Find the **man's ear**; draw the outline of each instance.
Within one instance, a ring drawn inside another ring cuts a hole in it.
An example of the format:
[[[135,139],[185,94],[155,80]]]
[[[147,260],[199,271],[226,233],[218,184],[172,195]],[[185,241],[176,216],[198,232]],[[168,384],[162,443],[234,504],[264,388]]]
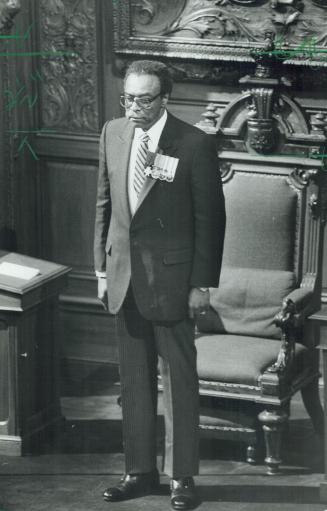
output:
[[[161,99],[161,101],[162,107],[166,107],[167,104],[169,99],[169,94],[167,93],[163,95]]]

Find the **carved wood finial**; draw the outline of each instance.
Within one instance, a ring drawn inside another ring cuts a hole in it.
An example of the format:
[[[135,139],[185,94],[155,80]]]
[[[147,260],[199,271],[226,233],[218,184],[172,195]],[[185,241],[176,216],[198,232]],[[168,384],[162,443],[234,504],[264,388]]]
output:
[[[213,103],[209,103],[206,107],[205,111],[201,114],[202,119],[195,125],[199,128],[207,132],[208,133],[215,133],[217,130],[217,122],[220,116],[218,112],[218,110],[217,105]]]
[[[275,47],[274,36],[275,38],[275,33],[271,31],[266,31],[264,35],[264,44],[263,48],[250,50],[251,57],[255,60],[256,66],[255,73],[255,77],[260,78],[271,78],[274,74],[274,69],[277,61],[276,57],[274,53]]]
[[[291,173],[289,177],[289,178],[293,184],[295,186],[300,189],[301,189],[307,186],[311,180],[315,180],[319,174],[319,170],[317,168],[311,169],[296,167]]]

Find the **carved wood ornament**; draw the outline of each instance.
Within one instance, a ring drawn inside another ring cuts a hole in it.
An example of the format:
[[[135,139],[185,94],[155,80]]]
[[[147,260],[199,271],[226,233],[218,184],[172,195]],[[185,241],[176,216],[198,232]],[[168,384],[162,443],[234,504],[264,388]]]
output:
[[[256,65],[255,72],[251,75],[246,75],[239,80],[242,90],[242,94],[228,105],[220,117],[215,104],[209,104],[202,115],[203,119],[196,125],[210,134],[217,133],[218,137],[224,139],[225,150],[234,150],[251,154],[282,158],[300,158],[289,178],[295,187],[300,190],[307,185],[309,181],[317,176],[318,168],[325,164],[327,160],[326,153],[327,116],[323,113],[316,113],[310,120],[301,107],[288,93],[291,82],[280,74],[281,69],[273,53],[274,47],[274,42],[268,33],[265,46],[271,49],[270,55],[263,59],[261,55],[252,52]],[[302,166],[301,160],[306,159],[306,164]]]
[[[294,51],[280,59],[298,65],[316,65],[327,66],[327,53],[321,50],[326,50],[327,44],[326,22],[327,18],[327,3],[323,0],[167,0],[163,3],[159,0],[112,0],[115,14],[115,48],[118,54],[140,54],[208,60],[252,61],[248,49],[257,48],[265,49],[265,33],[271,32],[283,52],[306,47],[306,51]],[[311,52],[307,52],[309,44]]]
[[[72,1],[62,0],[41,0],[40,5],[40,18],[41,22],[40,43],[41,50],[49,52],[54,51],[76,52],[76,55],[52,57],[53,58],[42,57],[41,64],[41,71],[45,78],[43,86],[42,117],[42,127],[59,128],[64,131],[97,132],[99,128],[97,96],[98,98],[97,71],[96,33],[96,9],[94,1],[84,0]]]
[[[5,34],[9,32],[13,25],[13,20],[16,15],[19,11],[21,7],[20,0],[0,0],[0,34]]]

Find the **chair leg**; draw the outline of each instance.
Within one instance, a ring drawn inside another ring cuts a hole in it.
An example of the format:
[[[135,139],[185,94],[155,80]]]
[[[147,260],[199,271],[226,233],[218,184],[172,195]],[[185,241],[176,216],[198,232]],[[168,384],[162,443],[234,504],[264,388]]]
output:
[[[308,384],[305,388],[301,389],[301,392],[304,405],[312,421],[315,432],[320,436],[324,437],[324,412],[321,403],[319,393],[319,382],[318,377]]]
[[[257,463],[257,449],[255,444],[250,444],[247,446],[246,453],[246,459],[247,463],[254,465]]]
[[[258,422],[256,425],[256,439],[251,441],[247,446],[246,451],[246,461],[250,464],[254,465],[258,464],[262,464],[264,459],[266,450],[265,447],[265,440],[263,432],[261,426]]]
[[[279,466],[281,462],[280,452],[281,450],[281,437],[284,426],[288,419],[288,415],[282,409],[270,411],[266,410],[259,414],[258,418],[262,425],[264,433],[266,448],[265,464],[267,465],[267,471],[268,475],[276,475],[279,471]]]

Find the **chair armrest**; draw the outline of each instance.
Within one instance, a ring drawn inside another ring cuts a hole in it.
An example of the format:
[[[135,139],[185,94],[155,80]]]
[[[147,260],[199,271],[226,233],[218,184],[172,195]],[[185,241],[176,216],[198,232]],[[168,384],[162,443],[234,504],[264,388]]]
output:
[[[314,298],[314,293],[312,289],[304,288],[297,288],[290,293],[284,300],[290,300],[294,303],[296,311],[296,315],[300,315],[306,317],[312,313],[316,310],[316,306]]]
[[[292,329],[299,327],[303,324],[305,318],[306,318],[316,310],[316,306],[314,298],[314,294],[312,289],[302,288],[297,288],[284,298],[281,310],[275,315],[274,322],[283,332]]]
[[[315,308],[314,294],[312,290],[313,289],[299,288],[292,291],[283,301],[281,310],[274,316],[274,322],[281,330],[281,347],[276,361],[272,366],[268,368],[268,372],[273,373],[281,373],[288,369],[286,368],[292,364],[294,358],[296,338],[295,337],[296,329],[303,325],[304,321],[310,314],[314,312]]]
[[[285,299],[291,299],[294,303],[296,306],[297,310],[306,306],[308,302],[312,300],[313,293],[313,289],[303,288],[297,288],[292,291]]]
[[[217,325],[217,321],[219,324],[219,318],[218,320],[217,313],[211,308],[203,315],[197,315],[196,318],[196,328],[198,333],[208,333],[217,332],[217,328],[219,329]]]

